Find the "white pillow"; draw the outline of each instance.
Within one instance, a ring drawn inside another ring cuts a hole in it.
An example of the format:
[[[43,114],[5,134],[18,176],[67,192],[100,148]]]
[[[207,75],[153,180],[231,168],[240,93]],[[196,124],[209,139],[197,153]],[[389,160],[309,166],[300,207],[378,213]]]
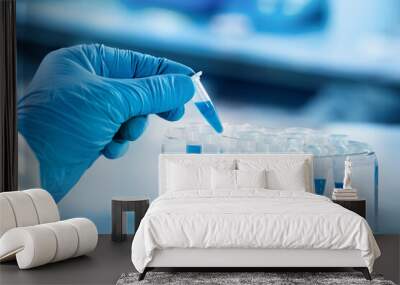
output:
[[[267,172],[267,177],[268,185],[268,189],[279,190],[304,191],[305,192],[307,188],[307,174],[305,165],[304,161],[300,163],[296,163],[291,165],[291,167],[287,167],[272,169]]]
[[[267,188],[267,172],[264,168],[263,170],[236,170],[237,187],[238,189],[245,188]]]
[[[309,181],[309,162],[302,160],[296,160],[288,158],[289,159],[277,159],[273,160],[255,159],[242,159],[238,160],[238,166],[239,170],[257,170],[267,169],[267,189],[278,190],[303,191],[312,191],[312,187],[310,185],[311,181]]]
[[[211,178],[212,184],[212,189],[215,190],[235,190],[236,188],[236,170],[228,169],[220,169],[212,168],[212,180]]]
[[[181,191],[190,190],[211,189],[211,167],[205,166],[199,166],[171,163],[168,165],[167,180],[167,187],[168,191]]]

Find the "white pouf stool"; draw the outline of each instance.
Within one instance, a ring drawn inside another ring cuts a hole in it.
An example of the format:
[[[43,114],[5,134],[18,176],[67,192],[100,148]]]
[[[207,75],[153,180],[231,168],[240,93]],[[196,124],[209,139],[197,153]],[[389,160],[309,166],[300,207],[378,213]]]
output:
[[[40,189],[29,189],[31,190],[8,192],[0,193],[0,261],[7,261],[16,258],[18,265],[20,269],[26,269],[83,255],[95,249],[98,239],[98,233],[95,224],[91,221],[85,218],[77,218],[61,221],[56,203],[47,191]]]

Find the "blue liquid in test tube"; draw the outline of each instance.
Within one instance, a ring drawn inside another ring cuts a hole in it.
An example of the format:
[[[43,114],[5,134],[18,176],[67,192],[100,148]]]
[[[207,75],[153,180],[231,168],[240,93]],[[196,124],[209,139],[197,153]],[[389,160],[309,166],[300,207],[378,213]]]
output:
[[[335,182],[334,185],[335,183],[335,188],[340,188],[338,189],[343,188],[343,182]]]
[[[199,154],[202,152],[202,148],[201,145],[189,144],[187,144],[186,147],[186,153]]]
[[[326,183],[326,179],[320,178],[318,179],[314,179],[315,191],[315,193],[319,195],[323,195],[324,193]]]
[[[207,121],[214,129],[216,132],[221,133],[223,132],[223,128],[220,120],[217,113],[216,113],[215,109],[212,104],[211,101],[198,101],[200,102],[195,102],[195,105],[203,116]]]
[[[200,80],[200,77],[202,73],[201,71],[191,76],[196,89],[196,92],[192,100],[199,111],[202,115],[218,134],[223,132],[223,127],[215,108],[208,94]]]

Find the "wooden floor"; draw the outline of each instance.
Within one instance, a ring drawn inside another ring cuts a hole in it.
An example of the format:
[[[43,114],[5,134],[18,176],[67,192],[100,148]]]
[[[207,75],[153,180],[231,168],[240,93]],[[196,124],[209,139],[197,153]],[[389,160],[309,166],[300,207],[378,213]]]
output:
[[[374,270],[378,273],[383,274],[386,279],[391,280],[397,284],[400,284],[400,235],[377,235],[375,237],[381,251],[381,257],[377,259],[374,266]]]
[[[118,243],[112,242],[110,236],[104,235],[99,237],[99,242],[95,251],[87,256],[85,256],[28,270],[19,270],[15,262],[11,262],[0,264],[0,285],[19,284],[111,284],[115,284],[121,274],[125,272],[134,271],[130,256],[131,239]],[[377,260],[375,267],[376,272],[384,274],[385,278],[392,280],[398,284],[400,280],[400,236],[376,236],[376,239],[381,249],[383,256]]]

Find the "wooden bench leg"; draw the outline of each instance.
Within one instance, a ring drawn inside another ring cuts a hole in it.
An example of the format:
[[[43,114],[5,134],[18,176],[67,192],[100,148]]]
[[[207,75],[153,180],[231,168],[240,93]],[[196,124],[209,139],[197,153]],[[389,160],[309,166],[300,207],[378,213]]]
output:
[[[356,270],[362,272],[366,280],[372,280],[370,273],[367,267],[355,267],[357,268],[353,268]]]

